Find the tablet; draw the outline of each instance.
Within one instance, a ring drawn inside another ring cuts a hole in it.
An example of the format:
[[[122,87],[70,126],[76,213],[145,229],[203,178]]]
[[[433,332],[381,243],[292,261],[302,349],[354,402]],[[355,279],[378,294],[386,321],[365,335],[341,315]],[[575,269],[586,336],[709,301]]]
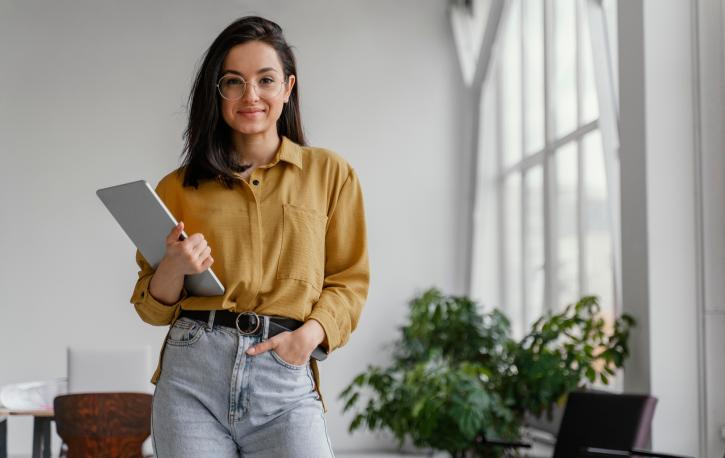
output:
[[[149,264],[156,269],[166,253],[166,239],[168,235],[178,222],[153,189],[144,179],[132,182],[100,189],[95,192]],[[224,287],[210,268],[200,274],[185,275],[184,284],[189,294],[199,296],[215,296],[224,294]],[[187,239],[187,234],[182,231],[181,239]]]

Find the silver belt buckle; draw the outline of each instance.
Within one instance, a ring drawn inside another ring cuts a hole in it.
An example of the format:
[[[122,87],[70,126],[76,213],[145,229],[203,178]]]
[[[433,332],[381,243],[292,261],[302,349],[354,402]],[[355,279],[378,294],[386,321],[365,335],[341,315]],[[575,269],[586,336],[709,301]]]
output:
[[[241,335],[254,335],[259,330],[261,323],[261,318],[254,312],[249,311],[245,311],[238,314],[235,321],[236,328]],[[256,327],[251,331],[242,331],[239,325],[239,318],[243,315],[250,315],[256,317]]]

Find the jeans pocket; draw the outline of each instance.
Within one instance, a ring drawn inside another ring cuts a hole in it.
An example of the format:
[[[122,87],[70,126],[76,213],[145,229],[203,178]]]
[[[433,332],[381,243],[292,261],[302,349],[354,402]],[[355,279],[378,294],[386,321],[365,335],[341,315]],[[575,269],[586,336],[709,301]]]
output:
[[[309,365],[309,360],[305,363],[301,365],[292,364],[287,362],[283,359],[273,350],[269,350],[269,352],[275,361],[282,366],[294,370],[304,370]]]
[[[177,346],[189,346],[198,341],[203,334],[204,330],[204,325],[197,321],[186,317],[180,317],[173,325],[170,329],[167,335],[166,342],[167,344]]]

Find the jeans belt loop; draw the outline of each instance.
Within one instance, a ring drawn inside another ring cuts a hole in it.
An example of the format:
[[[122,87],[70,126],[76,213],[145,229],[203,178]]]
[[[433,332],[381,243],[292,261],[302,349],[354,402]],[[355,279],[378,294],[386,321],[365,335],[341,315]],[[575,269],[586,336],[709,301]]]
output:
[[[263,329],[261,339],[261,341],[265,341],[268,340],[269,330],[271,318],[267,316],[262,316],[263,322]]]
[[[208,329],[211,330],[213,329],[214,322],[216,311],[217,310],[211,310],[209,314],[209,317],[207,325],[208,325]]]

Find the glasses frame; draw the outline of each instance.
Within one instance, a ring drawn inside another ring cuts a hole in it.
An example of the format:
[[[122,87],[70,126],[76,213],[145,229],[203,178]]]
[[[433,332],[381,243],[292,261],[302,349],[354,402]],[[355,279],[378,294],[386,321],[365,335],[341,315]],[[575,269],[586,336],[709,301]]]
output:
[[[216,85],[217,90],[219,94],[224,100],[231,101],[236,101],[242,98],[246,92],[247,88],[249,85],[253,86],[256,94],[259,95],[259,90],[258,83],[250,83],[240,76],[236,75],[224,75],[220,77]],[[240,79],[243,83],[242,91],[239,97],[235,98],[229,98],[224,96],[222,91],[220,85],[223,79],[228,77],[232,77]],[[282,92],[282,88],[286,86],[288,82],[288,78],[285,78],[281,81],[280,88],[276,94],[272,95],[272,97],[276,97]]]

